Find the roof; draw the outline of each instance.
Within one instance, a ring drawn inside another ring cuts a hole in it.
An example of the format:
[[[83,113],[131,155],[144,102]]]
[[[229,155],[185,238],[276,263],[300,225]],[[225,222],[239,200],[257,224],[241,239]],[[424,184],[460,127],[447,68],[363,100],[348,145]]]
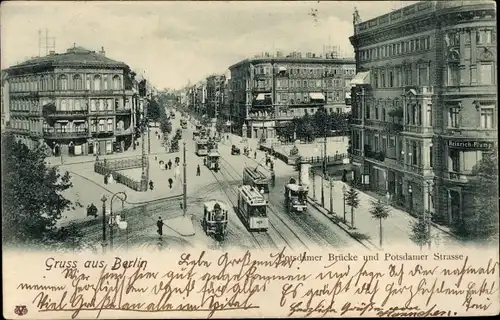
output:
[[[288,57],[261,57],[257,58],[244,59],[230,66],[228,70],[231,70],[246,64],[277,63],[286,63],[307,64],[311,63],[314,64],[335,65],[339,65],[350,64],[355,65],[356,62],[354,58],[336,58],[332,59],[321,57],[308,58]]]
[[[219,152],[215,151],[211,151],[208,155],[210,157],[220,157],[220,156]]]
[[[212,211],[214,207],[214,206],[217,202],[220,206],[222,210],[229,210],[226,208],[228,208],[227,204],[225,202],[217,200],[210,200],[206,202],[205,201],[204,205],[207,210]]]
[[[125,63],[108,58],[103,54],[80,47],[74,47],[69,49],[68,49],[66,53],[54,54],[50,54],[46,56],[34,58],[13,66],[8,69],[9,72],[21,69],[36,67],[44,68],[57,67],[83,67],[106,68],[120,68],[125,69],[130,68]]]
[[[291,190],[296,192],[299,191],[308,191],[308,187],[306,186],[295,184],[287,184],[286,187]]]

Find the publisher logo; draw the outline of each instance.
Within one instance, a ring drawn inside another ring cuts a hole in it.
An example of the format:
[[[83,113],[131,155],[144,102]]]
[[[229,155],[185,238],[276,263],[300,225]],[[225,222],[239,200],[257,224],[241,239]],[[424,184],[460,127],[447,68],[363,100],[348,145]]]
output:
[[[15,307],[14,312],[16,314],[20,316],[23,316],[27,314],[28,313],[28,309],[27,309],[26,305],[19,305]]]

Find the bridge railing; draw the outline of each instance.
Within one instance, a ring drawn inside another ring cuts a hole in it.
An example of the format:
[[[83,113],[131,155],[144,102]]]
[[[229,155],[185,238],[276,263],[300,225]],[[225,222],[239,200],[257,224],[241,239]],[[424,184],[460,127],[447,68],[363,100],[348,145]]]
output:
[[[338,163],[343,163],[345,159],[349,159],[349,154],[347,153],[341,153],[343,154],[328,155],[326,158],[326,162],[327,164]],[[323,164],[325,160],[325,157],[315,156],[317,157],[301,157],[301,162],[303,163],[318,164]]]

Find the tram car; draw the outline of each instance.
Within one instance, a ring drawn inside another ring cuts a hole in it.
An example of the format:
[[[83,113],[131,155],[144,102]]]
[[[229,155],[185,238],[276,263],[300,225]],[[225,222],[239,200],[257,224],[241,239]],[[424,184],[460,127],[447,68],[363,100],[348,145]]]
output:
[[[227,234],[228,216],[228,207],[226,203],[222,201],[216,200],[211,200],[204,203],[204,215],[202,223],[202,226],[205,233],[210,236],[213,236],[217,239],[224,240]]]
[[[260,192],[258,189],[248,185],[239,186],[238,199],[238,210],[249,230],[250,231],[266,231],[269,227],[269,222],[267,214],[267,210],[268,202]]]
[[[194,131],[193,134],[193,140],[196,140],[200,138],[200,132],[198,131]]]
[[[219,170],[219,162],[220,156],[219,152],[214,150],[209,152],[205,160],[205,163],[208,168],[216,172]]]
[[[289,183],[285,185],[284,192],[286,206],[289,212],[307,212],[307,201],[308,187],[297,183],[295,179],[291,178]]]
[[[258,188],[259,191],[263,189],[265,193],[269,193],[269,189],[270,179],[263,173],[256,168],[249,167],[245,167],[243,171],[243,185],[248,185],[253,187]]]
[[[186,119],[181,119],[180,124],[181,124],[181,128],[183,129],[187,129],[188,124]]]
[[[208,147],[208,141],[205,139],[197,139],[195,143],[195,151],[196,155],[201,156],[207,156],[209,152]]]
[[[209,152],[215,150],[215,151],[218,150],[218,145],[217,141],[213,138],[209,138],[208,141],[208,148]]]

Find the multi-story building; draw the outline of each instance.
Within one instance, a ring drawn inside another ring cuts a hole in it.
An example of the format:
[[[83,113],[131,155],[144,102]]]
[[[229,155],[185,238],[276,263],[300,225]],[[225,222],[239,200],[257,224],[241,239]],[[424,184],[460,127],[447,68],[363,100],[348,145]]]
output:
[[[206,113],[209,118],[217,118],[220,114],[223,102],[224,86],[226,81],[226,77],[222,74],[223,75],[211,75],[206,78],[206,90],[207,94]]]
[[[126,64],[107,58],[103,48],[99,53],[79,47],[74,47],[59,55],[53,52],[46,56],[32,59],[11,67],[7,70],[10,81],[9,92],[10,96],[9,109],[11,117],[10,129],[16,137],[30,147],[34,147],[37,143],[44,143],[53,151],[54,155],[69,155],[104,154],[126,150],[131,146],[133,133],[132,112],[132,91],[125,87],[124,77],[128,77],[129,68]]]
[[[0,100],[1,106],[1,131],[3,132],[6,128],[7,124],[9,121],[9,88],[8,73],[4,70],[2,70],[0,75],[1,77],[1,102]]]
[[[474,179],[471,175],[472,169],[486,154],[491,152],[497,140],[496,51],[496,15],[494,1],[423,1],[358,24],[355,13],[354,25],[355,31],[350,40],[355,49],[357,74],[352,83],[356,85],[353,91],[353,121],[350,152],[355,166],[354,177],[373,190],[390,194],[410,211],[422,213],[426,210],[432,211],[434,219],[451,222],[461,216],[471,201]]]
[[[299,53],[293,53],[285,57],[278,53],[275,58],[268,54],[264,56],[241,61],[229,67],[232,81],[232,118],[238,130],[245,131],[248,137],[276,138],[276,128],[296,117],[300,117],[307,113],[312,114],[322,105],[331,112],[346,111],[346,97],[350,91],[350,81],[355,73],[355,59],[348,59],[328,58],[309,53],[304,57]]]

